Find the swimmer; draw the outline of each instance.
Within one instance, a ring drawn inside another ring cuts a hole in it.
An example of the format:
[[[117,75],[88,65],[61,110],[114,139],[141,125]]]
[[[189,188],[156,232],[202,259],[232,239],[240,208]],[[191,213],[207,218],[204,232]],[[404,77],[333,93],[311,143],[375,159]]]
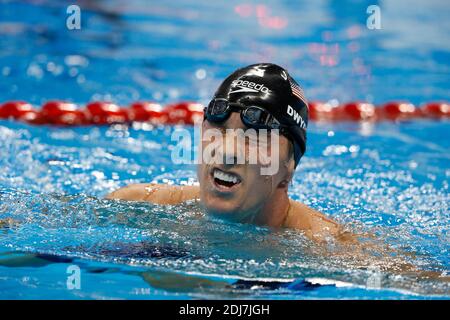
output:
[[[233,148],[223,148],[214,151],[219,158],[224,159],[223,164],[211,163],[198,163],[197,173],[199,186],[173,186],[157,184],[133,184],[112,192],[105,198],[151,202],[157,204],[178,204],[188,200],[197,199],[204,208],[207,213],[223,217],[237,222],[257,224],[275,228],[282,227],[302,230],[308,237],[319,241],[331,236],[339,238],[346,238],[346,234],[338,223],[304,204],[288,198],[288,188],[295,171],[306,149],[306,133],[308,121],[308,106],[302,90],[286,70],[276,64],[260,63],[238,69],[226,78],[219,87],[204,113],[201,148],[205,150],[212,143],[203,138],[204,133],[211,129],[219,130],[225,135],[224,140],[228,138],[229,129],[265,129],[269,130],[279,129],[278,156],[279,169],[272,175],[261,175],[262,163],[249,164],[248,158],[251,154],[260,151],[246,141],[243,147],[245,151],[245,163],[241,164],[237,161],[224,161],[236,158]]]

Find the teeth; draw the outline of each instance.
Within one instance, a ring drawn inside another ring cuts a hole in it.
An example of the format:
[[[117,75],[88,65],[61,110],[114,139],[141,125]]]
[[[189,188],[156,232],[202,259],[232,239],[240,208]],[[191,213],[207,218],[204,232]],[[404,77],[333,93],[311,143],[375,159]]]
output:
[[[214,178],[215,178],[228,182],[236,183],[235,184],[239,182],[239,180],[236,176],[232,174],[226,173],[217,169],[215,169],[213,174]]]

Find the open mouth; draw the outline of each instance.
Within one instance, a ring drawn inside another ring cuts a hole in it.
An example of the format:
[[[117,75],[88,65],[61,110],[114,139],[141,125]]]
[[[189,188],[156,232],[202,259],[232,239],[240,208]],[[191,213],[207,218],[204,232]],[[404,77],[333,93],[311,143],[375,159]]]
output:
[[[212,172],[212,177],[215,185],[221,189],[231,189],[241,183],[241,180],[239,176],[233,173],[223,171],[219,169],[215,168],[214,168]]]

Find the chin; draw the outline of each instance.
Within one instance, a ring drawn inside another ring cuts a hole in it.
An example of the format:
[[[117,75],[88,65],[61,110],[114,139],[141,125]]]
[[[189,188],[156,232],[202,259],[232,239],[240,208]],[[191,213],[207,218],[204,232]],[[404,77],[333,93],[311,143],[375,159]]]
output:
[[[239,214],[242,208],[241,206],[233,202],[233,201],[218,199],[214,197],[204,201],[204,205],[207,212],[214,215],[225,218],[233,220],[238,220]]]
[[[204,204],[208,212],[222,214],[231,214],[236,211],[239,210],[239,206],[235,205],[231,201],[227,200],[217,199],[214,196],[214,199],[209,199],[209,201],[205,201]]]

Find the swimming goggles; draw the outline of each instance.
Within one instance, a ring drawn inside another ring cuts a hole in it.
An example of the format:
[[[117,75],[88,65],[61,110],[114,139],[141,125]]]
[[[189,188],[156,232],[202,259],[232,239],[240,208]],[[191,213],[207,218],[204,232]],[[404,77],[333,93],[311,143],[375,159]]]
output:
[[[255,105],[245,106],[239,103],[233,103],[223,98],[214,98],[204,110],[204,118],[213,123],[221,123],[227,120],[231,114],[231,112],[240,112],[241,121],[249,128],[260,129],[265,129],[269,130],[274,129],[278,129],[282,134],[289,135],[286,127],[280,124],[278,120],[266,110],[263,108]]]

